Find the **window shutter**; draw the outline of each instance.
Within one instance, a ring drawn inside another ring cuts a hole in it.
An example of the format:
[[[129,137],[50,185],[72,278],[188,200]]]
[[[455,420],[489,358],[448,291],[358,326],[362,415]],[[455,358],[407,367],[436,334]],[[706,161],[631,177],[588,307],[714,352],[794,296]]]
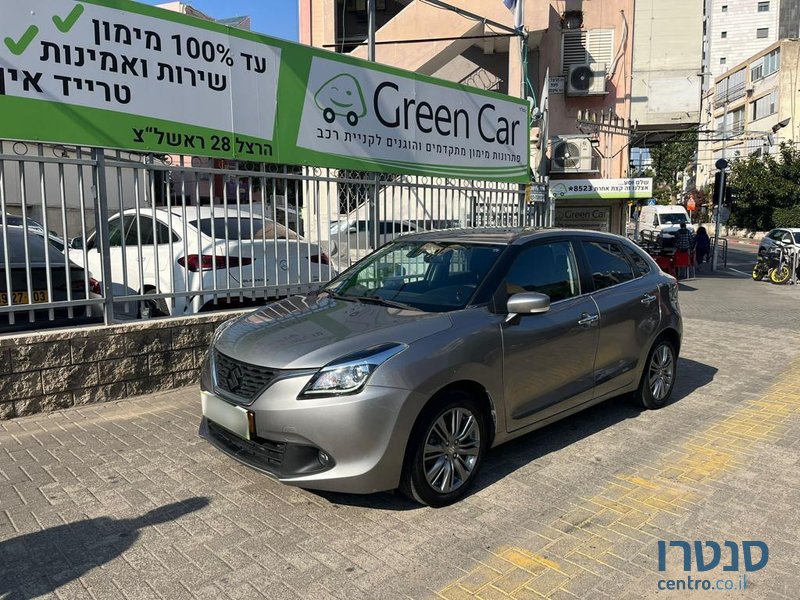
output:
[[[588,31],[587,41],[588,57],[590,63],[598,63],[605,64],[607,69],[610,67],[613,60],[613,35],[614,31],[611,29],[597,29]]]
[[[587,51],[586,47],[587,31],[565,31],[563,34],[563,47],[562,64],[563,74],[567,76],[570,65],[587,64]]]
[[[597,63],[605,64],[607,69],[612,65],[614,52],[613,45],[614,29],[591,29],[593,30],[565,31],[562,35],[562,66],[563,74],[568,75],[570,65]]]

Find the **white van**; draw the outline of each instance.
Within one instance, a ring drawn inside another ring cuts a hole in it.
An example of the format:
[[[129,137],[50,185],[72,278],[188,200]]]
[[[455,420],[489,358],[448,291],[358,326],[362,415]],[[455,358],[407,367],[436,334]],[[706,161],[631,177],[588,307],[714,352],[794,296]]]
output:
[[[639,234],[642,239],[650,236],[646,232],[654,232],[654,236],[660,235],[665,238],[670,238],[680,227],[680,223],[686,223],[689,230],[693,232],[693,228],[690,224],[690,217],[685,207],[681,205],[649,205],[641,207],[637,223]]]

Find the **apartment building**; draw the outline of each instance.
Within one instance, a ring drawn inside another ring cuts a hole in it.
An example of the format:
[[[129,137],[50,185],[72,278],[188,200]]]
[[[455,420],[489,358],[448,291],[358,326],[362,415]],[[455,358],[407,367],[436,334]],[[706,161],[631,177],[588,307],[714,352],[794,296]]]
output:
[[[714,165],[719,158],[730,160],[777,151],[782,141],[796,142],[800,137],[800,87],[797,82],[800,63],[800,40],[779,40],[736,65],[716,78],[705,99],[705,121],[699,151],[700,183],[706,183],[713,179]]]
[[[796,0],[706,0],[706,10],[707,72],[713,77],[718,77],[751,56],[778,40],[780,36],[790,33]]]

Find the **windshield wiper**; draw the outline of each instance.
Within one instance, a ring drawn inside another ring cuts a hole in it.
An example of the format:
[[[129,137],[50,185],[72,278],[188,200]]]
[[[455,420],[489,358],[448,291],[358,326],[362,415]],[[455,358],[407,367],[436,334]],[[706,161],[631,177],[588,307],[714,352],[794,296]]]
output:
[[[356,302],[359,299],[351,296],[346,296],[332,290],[328,289],[324,289],[320,291],[320,294],[324,293],[330,298],[339,300],[350,301]]]
[[[390,300],[377,296],[361,296],[359,297],[351,297],[360,302],[377,304],[406,310],[420,310],[410,305]]]

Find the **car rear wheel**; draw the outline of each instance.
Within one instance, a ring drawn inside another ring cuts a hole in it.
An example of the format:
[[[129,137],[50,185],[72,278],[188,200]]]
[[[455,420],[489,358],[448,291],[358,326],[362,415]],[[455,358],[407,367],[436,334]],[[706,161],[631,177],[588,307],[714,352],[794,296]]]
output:
[[[433,405],[425,409],[418,419],[411,436],[400,489],[408,497],[422,504],[437,507],[448,505],[463,497],[475,480],[488,444],[488,432],[485,415],[479,403],[471,395],[461,391],[449,392]]]
[[[169,309],[166,300],[163,298],[148,298],[140,301],[139,305],[140,317],[145,319],[150,318],[164,317],[169,315]],[[145,296],[157,293],[155,289],[149,289],[144,292]]]
[[[661,338],[654,344],[649,353],[639,387],[635,395],[637,402],[647,409],[657,409],[663,407],[669,400],[673,390],[676,376],[677,360],[675,348],[669,340]]]

